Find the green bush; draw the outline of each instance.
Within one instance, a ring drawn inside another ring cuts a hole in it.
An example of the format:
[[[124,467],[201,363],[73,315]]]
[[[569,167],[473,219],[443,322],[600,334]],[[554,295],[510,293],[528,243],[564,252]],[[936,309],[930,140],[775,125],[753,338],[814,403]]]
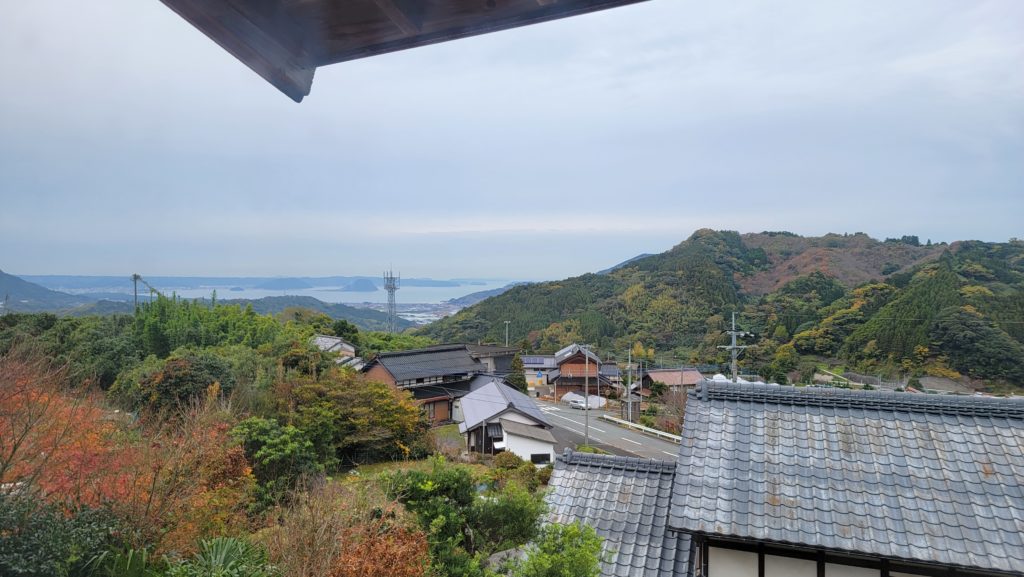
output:
[[[77,508],[65,513],[62,507],[51,504],[40,504],[36,496],[5,495],[0,492],[0,575],[7,577],[64,577],[81,573],[91,559],[119,544],[122,527],[112,514],[104,509]]]
[[[499,550],[522,545],[536,534],[540,517],[544,510],[543,498],[519,482],[511,482],[485,496],[477,494],[476,483],[468,468],[447,463],[442,457],[435,457],[430,471],[407,471],[383,476],[382,480],[391,497],[399,499],[414,516],[427,534],[432,568],[439,576],[479,576],[483,574],[480,561],[487,555]],[[507,475],[524,475],[527,467],[536,484],[536,475],[532,464],[525,463],[516,469],[495,469],[496,473]]]
[[[545,485],[549,484],[550,478],[553,472],[553,465],[547,465],[537,471],[537,478],[540,483]]]
[[[269,506],[283,498],[303,475],[320,472],[324,469],[317,461],[317,457],[313,444],[302,431],[291,425],[281,426],[276,420],[252,417],[239,422],[231,431],[232,436],[241,442],[247,458],[252,465],[254,475],[258,483],[257,500],[261,506]]]
[[[88,577],[161,577],[166,569],[166,560],[152,558],[146,549],[126,549],[115,551],[105,551],[91,560],[87,568]]]
[[[494,461],[494,466],[499,469],[515,469],[521,466],[525,462],[514,453],[508,451],[504,451],[495,456]]]
[[[469,512],[469,525],[475,539],[487,544],[487,551],[499,551],[515,547],[528,542],[536,536],[539,528],[540,518],[546,509],[542,496],[537,495],[516,483],[511,483],[504,490],[485,498],[478,499]]]
[[[193,558],[171,566],[166,573],[167,577],[275,577],[280,574],[273,566],[269,565],[266,552],[262,547],[253,544],[246,540],[237,538],[215,538],[199,542],[199,550]]]
[[[539,537],[529,549],[525,560],[513,570],[512,575],[516,577],[596,577],[600,572],[602,539],[592,527],[580,524],[563,525],[551,524],[542,529]]]

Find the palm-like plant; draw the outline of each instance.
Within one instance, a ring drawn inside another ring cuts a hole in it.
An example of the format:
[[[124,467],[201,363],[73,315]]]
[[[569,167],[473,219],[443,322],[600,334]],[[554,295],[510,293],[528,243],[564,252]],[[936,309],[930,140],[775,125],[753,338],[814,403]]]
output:
[[[268,564],[267,555],[264,549],[243,539],[228,537],[223,537],[200,541],[198,552],[192,559],[171,567],[167,573],[168,577],[275,577],[279,574],[274,567]]]
[[[86,574],[92,577],[159,577],[162,573],[161,569],[165,564],[160,561],[154,561],[146,549],[127,549],[120,551],[106,551],[95,557],[88,563]]]

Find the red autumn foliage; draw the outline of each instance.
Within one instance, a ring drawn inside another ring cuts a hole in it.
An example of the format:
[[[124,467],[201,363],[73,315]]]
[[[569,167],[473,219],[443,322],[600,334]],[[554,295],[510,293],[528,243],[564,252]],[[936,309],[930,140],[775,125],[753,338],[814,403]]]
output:
[[[142,545],[155,545],[158,551],[189,552],[200,537],[244,532],[248,522],[244,511],[255,482],[241,446],[228,435],[232,417],[217,406],[218,391],[212,389],[206,400],[185,408],[175,419],[157,424],[134,424],[123,414],[107,409],[100,394],[68,388],[65,369],[29,353],[16,352],[0,356],[0,483],[14,483],[36,491],[46,500],[67,504],[108,507],[137,531]]]
[[[97,473],[111,468],[113,456],[107,441],[114,429],[113,423],[105,420],[101,400],[97,395],[71,391],[66,388],[66,368],[54,366],[40,358],[20,350],[0,357],[0,483],[14,483],[39,489],[44,496],[73,497],[76,502],[93,505],[98,498],[88,480]]]
[[[426,575],[429,565],[428,545],[425,533],[404,528],[387,527],[383,522],[372,522],[344,529],[340,538],[342,542],[341,553],[330,575],[332,577],[421,577]]]

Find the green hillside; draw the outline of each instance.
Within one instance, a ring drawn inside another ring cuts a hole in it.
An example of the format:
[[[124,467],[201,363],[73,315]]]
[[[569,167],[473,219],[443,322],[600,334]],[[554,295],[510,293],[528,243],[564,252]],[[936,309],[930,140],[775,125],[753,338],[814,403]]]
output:
[[[50,312],[62,315],[81,317],[99,315],[132,314],[135,306],[130,302],[98,299],[93,295],[74,295],[52,290],[0,271],[0,314],[7,312]],[[327,303],[309,296],[273,296],[256,299],[220,299],[221,304],[235,304],[244,307],[250,305],[255,313],[274,315],[293,308],[302,308],[325,314],[334,319],[347,320],[363,330],[372,331],[385,330],[387,326],[387,313],[368,308],[359,308],[337,303]],[[400,331],[415,326],[412,322],[399,318],[396,323]],[[6,297],[7,309],[3,308]],[[197,302],[207,302],[205,298]]]
[[[420,333],[441,341],[498,342],[504,338],[504,321],[509,319],[512,338],[530,351],[551,352],[570,342],[591,342],[608,357],[623,358],[638,342],[646,353],[653,349],[653,360],[668,363],[724,363],[726,355],[716,347],[726,343],[727,319],[734,310],[744,330],[754,333],[744,359],[745,369],[776,379],[795,378],[812,363],[829,362],[879,375],[966,377],[1024,385],[1024,242],[988,243],[973,241],[936,245],[910,237],[879,241],[861,234],[807,238],[783,232],[747,234],[701,230],[667,252],[639,259],[608,273],[516,287],[422,329]]]
[[[33,312],[69,309],[86,303],[90,300],[65,293],[51,290],[34,283],[28,282],[18,277],[0,271],[0,309],[6,304],[6,310],[14,312]]]
[[[368,308],[360,308],[338,303],[328,303],[312,297],[291,295],[266,297],[258,299],[225,299],[217,301],[226,304],[236,304],[243,307],[250,305],[257,314],[278,314],[290,308],[302,308],[325,314],[334,319],[344,319],[354,324],[359,328],[363,330],[375,331],[386,330],[388,317],[386,313]],[[412,322],[399,317],[395,322],[400,331],[415,326]]]

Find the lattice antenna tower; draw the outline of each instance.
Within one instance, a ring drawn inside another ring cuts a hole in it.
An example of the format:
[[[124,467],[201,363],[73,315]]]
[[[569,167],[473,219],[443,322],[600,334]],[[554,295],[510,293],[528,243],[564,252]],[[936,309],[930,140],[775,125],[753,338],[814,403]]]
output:
[[[397,332],[396,292],[400,287],[400,276],[395,276],[392,270],[388,270],[383,274],[384,282],[384,287],[388,294],[388,300],[387,313],[388,317],[387,324],[388,331],[391,335]]]

